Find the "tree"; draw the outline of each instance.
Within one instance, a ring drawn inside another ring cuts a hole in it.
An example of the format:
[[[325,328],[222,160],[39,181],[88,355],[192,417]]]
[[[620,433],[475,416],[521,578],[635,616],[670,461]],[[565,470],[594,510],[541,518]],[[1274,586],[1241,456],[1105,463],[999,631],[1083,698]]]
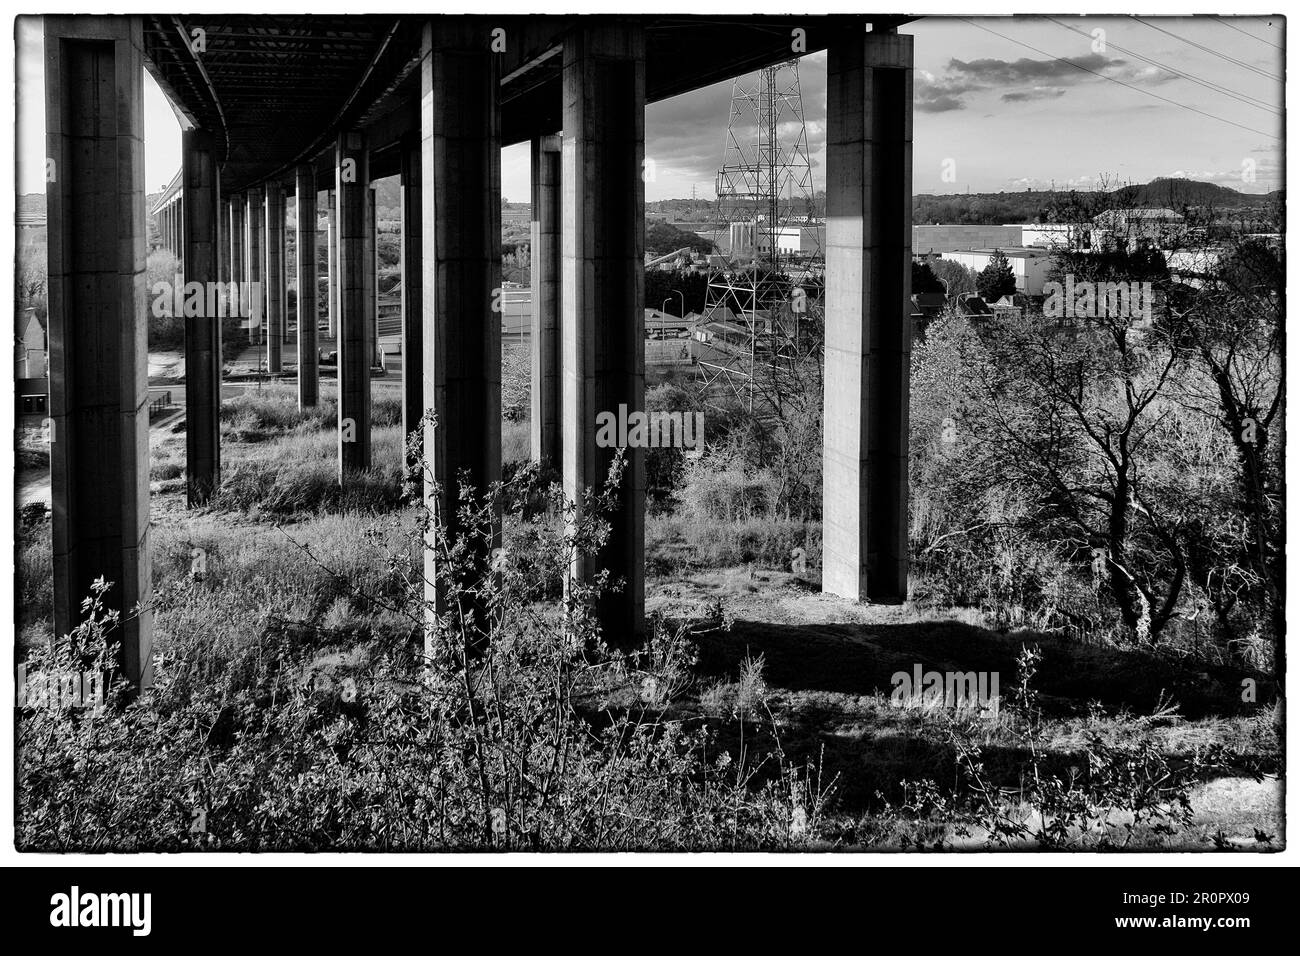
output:
[[[911,290],[913,294],[934,293],[945,293],[945,287],[936,275],[928,262],[912,260],[912,286]]]
[[[993,302],[1016,292],[1016,278],[1006,257],[1000,250],[995,250],[988,266],[980,272],[977,281],[977,290],[981,298],[988,302]]]
[[[655,257],[665,255],[677,249],[688,248],[693,251],[707,254],[713,251],[714,244],[695,233],[678,229],[667,222],[658,221],[647,224],[645,249],[648,254]]]
[[[945,287],[947,294],[951,297],[964,293],[974,293],[977,289],[978,275],[971,269],[957,262],[940,258],[930,263],[931,271],[942,283]]]

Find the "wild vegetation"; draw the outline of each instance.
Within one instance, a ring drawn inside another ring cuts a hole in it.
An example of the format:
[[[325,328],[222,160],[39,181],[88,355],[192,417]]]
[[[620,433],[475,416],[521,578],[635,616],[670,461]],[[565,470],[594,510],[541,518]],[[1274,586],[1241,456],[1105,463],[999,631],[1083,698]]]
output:
[[[637,647],[599,630],[590,608],[611,580],[563,591],[562,577],[576,554],[599,551],[619,462],[579,517],[528,453],[527,364],[515,350],[503,358],[503,483],[460,499],[454,533],[425,510],[419,471],[408,473],[397,403],[375,391],[374,470],[341,493],[337,485],[333,394],[301,413],[288,387],[255,389],[223,406],[223,484],[207,509],[184,509],[184,433],[158,428],[152,438],[155,688],[135,700],[111,693],[103,708],[27,707],[18,717],[18,839],[24,849],[1140,849],[1268,849],[1280,846],[1282,562],[1281,258],[1273,247],[1245,240],[1196,286],[1176,284],[1151,261],[1060,255],[1060,268],[1101,280],[1155,267],[1156,313],[1059,324],[1037,314],[979,322],[947,314],[913,346],[910,449],[912,600],[897,608],[856,605],[821,595],[821,368],[809,355],[756,382],[758,413],[680,373],[652,373],[647,408],[705,412],[705,451],[696,458],[670,448],[647,453],[647,639]],[[91,618],[70,636],[50,632],[49,518],[36,506],[20,513],[17,586],[22,650],[29,672],[113,669],[113,616],[90,594]],[[899,695],[894,677],[915,670],[1000,675],[997,706],[953,706],[924,692]],[[435,541],[437,607],[427,597],[422,545]],[[490,514],[504,513],[500,542],[491,540]]]

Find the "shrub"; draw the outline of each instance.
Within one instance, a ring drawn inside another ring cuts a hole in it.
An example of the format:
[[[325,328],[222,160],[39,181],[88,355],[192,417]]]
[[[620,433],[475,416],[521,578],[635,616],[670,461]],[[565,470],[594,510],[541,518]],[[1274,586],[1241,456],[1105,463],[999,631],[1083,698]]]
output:
[[[684,632],[658,625],[646,646],[624,652],[610,647],[591,613],[605,583],[574,584],[563,604],[543,599],[539,582],[598,550],[609,534],[604,518],[622,474],[618,459],[603,492],[586,494],[582,512],[556,492],[549,514],[530,523],[533,546],[523,555],[507,549],[489,564],[479,557],[502,505],[530,497],[499,486],[457,501],[455,530],[420,507],[407,540],[396,543],[379,580],[338,573],[347,593],[328,597],[319,626],[270,619],[254,638],[224,646],[224,658],[212,660],[208,636],[179,634],[158,663],[152,691],[94,714],[70,708],[28,708],[19,716],[17,843],[26,850],[619,849],[781,849],[806,845],[817,837],[826,795],[814,770],[792,766],[780,751],[758,761],[733,758],[707,727],[668,717],[674,697],[688,684],[692,650]],[[318,656],[319,642],[357,631],[354,605],[380,606],[422,634],[429,614],[423,569],[411,558],[430,534],[440,557],[434,577],[444,603],[421,647],[399,631],[373,635],[364,652],[334,653],[327,668]],[[107,660],[111,621],[58,642],[60,658],[33,656],[38,666],[61,666],[96,649]],[[742,680],[749,713],[761,687],[761,670],[753,666]],[[172,540],[163,549],[166,563],[184,562],[186,542]],[[190,584],[163,598],[179,601]],[[209,573],[230,573],[222,560]]]

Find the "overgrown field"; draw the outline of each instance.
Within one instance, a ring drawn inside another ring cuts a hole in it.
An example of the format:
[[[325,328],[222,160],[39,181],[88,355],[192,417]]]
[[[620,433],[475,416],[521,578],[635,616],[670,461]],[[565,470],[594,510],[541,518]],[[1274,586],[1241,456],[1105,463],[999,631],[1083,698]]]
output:
[[[419,502],[404,492],[397,405],[377,400],[373,471],[343,494],[336,487],[332,398],[300,415],[288,389],[269,388],[223,406],[223,484],[209,508],[184,509],[184,432],[156,431],[152,453],[156,684],[146,699],[95,714],[69,709],[31,708],[20,719],[19,844],[26,849],[831,849],[1108,848],[1275,849],[1281,845],[1279,709],[1268,674],[1249,656],[1190,653],[1188,642],[1133,644],[1100,627],[1079,634],[937,586],[932,559],[912,586],[924,599],[896,608],[861,606],[819,594],[820,514],[807,493],[819,476],[792,483],[755,464],[723,426],[699,460],[654,452],[646,546],[652,638],[637,651],[614,650],[580,609],[565,617],[557,599],[572,550],[597,546],[599,521],[565,538],[562,501],[550,501],[527,466],[527,421],[506,422],[505,563],[492,573],[449,559],[446,586],[475,611],[455,616],[425,645]],[[104,660],[103,626],[90,624],[68,641],[50,641],[49,519],[26,511],[17,558],[22,640],[30,669],[89,668]],[[895,674],[920,671],[997,673],[1001,696],[993,711],[894,692]],[[652,402],[688,401],[685,389],[665,385]]]

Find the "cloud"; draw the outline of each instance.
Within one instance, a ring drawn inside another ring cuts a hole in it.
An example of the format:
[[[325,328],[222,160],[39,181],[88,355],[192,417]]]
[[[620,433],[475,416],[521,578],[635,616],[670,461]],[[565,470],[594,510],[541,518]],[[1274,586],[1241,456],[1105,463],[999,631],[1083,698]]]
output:
[[[967,78],[972,83],[984,86],[1021,84],[1050,79],[1072,79],[1085,74],[1064,59],[1055,58],[1043,59],[1022,58],[1014,61],[995,58],[984,58],[968,61],[952,58],[946,66],[949,71]],[[1075,58],[1073,62],[1089,69],[1100,70],[1113,64],[1123,64],[1118,60],[1113,61],[1100,54],[1090,54],[1085,57]]]
[[[925,71],[919,73],[915,84],[916,107],[919,111],[935,113],[966,108],[968,94],[1002,88],[1002,102],[1026,102],[1061,98],[1069,88],[1107,77],[1132,84],[1149,86],[1176,79],[1177,75],[1156,67],[1132,64],[1125,60],[1093,53],[1073,58],[1017,59],[983,58],[967,61],[954,58],[949,60],[941,77]]]
[[[1001,100],[1008,102],[1023,102],[1027,101],[1059,98],[1065,94],[1066,90],[1061,87],[1047,87],[1039,86],[1025,90],[1009,92],[1002,95]]]
[[[966,108],[962,97],[966,94],[982,88],[981,84],[948,76],[937,78],[924,70],[914,81],[914,108],[920,112],[937,113]]]

